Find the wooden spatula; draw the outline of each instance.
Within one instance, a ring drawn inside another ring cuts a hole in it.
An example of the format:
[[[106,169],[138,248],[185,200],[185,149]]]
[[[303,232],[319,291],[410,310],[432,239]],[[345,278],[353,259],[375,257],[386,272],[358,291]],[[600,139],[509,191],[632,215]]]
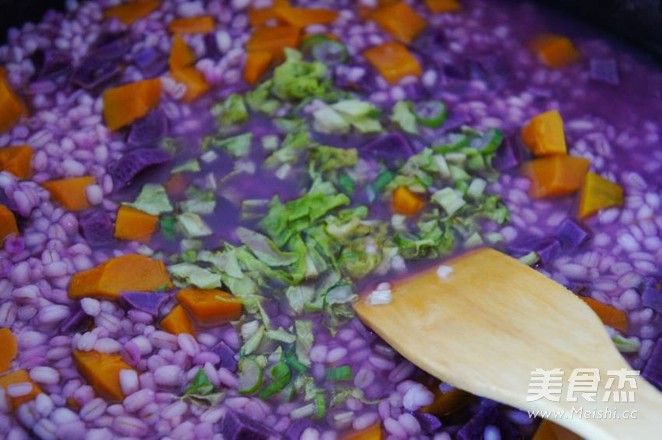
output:
[[[584,302],[562,286],[513,258],[491,249],[480,249],[448,261],[439,266],[391,283],[391,301],[385,304],[372,304],[384,299],[383,293],[363,295],[354,307],[360,318],[401,354],[422,369],[453,386],[527,411],[558,412],[564,415],[540,414],[588,439],[603,440],[641,440],[662,438],[662,395],[641,377],[634,377],[636,390],[629,386],[619,387],[614,371],[631,369],[615,348],[600,320]],[[562,383],[562,394],[553,386],[531,386],[532,373],[537,369],[548,371],[560,368],[564,374],[561,382],[556,374],[549,374],[552,383]],[[571,380],[571,373],[591,368],[599,370],[600,379],[593,397],[591,381]],[[575,384],[570,396],[576,403],[567,398],[571,382]],[[606,418],[606,409],[619,418]],[[540,398],[540,390],[550,391],[547,396]],[[614,392],[619,395],[620,402],[616,402]]]

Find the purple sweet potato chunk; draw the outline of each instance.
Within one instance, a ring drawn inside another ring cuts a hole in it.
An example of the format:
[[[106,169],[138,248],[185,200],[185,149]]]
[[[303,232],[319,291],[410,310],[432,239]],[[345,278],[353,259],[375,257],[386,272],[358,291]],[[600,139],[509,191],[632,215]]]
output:
[[[525,236],[521,238],[514,243],[508,246],[508,253],[516,257],[521,257],[531,252],[535,252],[539,255],[541,264],[547,266],[561,253],[561,244],[559,240],[549,237],[538,238]]]
[[[79,223],[83,236],[91,246],[95,246],[108,244],[114,240],[114,222],[108,213],[102,209],[97,209],[83,213],[79,219]]]
[[[520,438],[517,430],[513,424],[500,414],[499,409],[495,402],[488,400],[481,401],[481,408],[457,433],[457,440],[468,440],[483,439],[485,430],[489,426],[494,426],[498,428],[502,439],[511,439]]]
[[[643,377],[662,391],[662,339],[659,339],[656,344],[642,372]]]
[[[564,250],[573,250],[578,248],[587,241],[591,236],[591,231],[586,227],[582,225],[570,218],[566,218],[559,225],[556,231],[556,235]]]
[[[221,366],[227,369],[231,372],[237,371],[238,362],[235,357],[235,353],[225,342],[221,341],[215,346],[210,350],[219,356],[221,364]]]
[[[33,62],[37,73],[36,78],[40,80],[49,80],[53,81],[64,78],[68,78],[71,74],[73,72],[71,58],[67,53],[56,51],[37,51],[33,56]]]
[[[146,48],[133,56],[133,59],[136,65],[147,78],[155,77],[160,75],[168,69],[168,60],[165,55],[153,48]]]
[[[642,304],[646,307],[650,308],[654,310],[658,313],[662,313],[662,291],[650,287],[644,289],[642,293]]]
[[[159,142],[167,133],[167,120],[163,111],[159,108],[157,108],[136,122],[132,125],[127,138],[127,143],[132,146],[138,147],[141,146],[145,146]]]
[[[615,59],[608,59],[592,58],[590,62],[589,79],[611,85],[620,85],[620,80],[618,66]]]
[[[146,170],[168,162],[171,158],[169,154],[162,150],[158,149],[154,149],[139,148],[130,151],[126,153],[117,161],[109,167],[109,173],[112,177],[115,185],[116,190],[124,188],[131,184],[137,176]]]
[[[171,295],[169,293],[161,292],[121,292],[120,297],[129,307],[149,314],[153,316],[158,316],[161,308]]]
[[[423,432],[429,434],[433,433],[439,429],[442,425],[441,421],[434,415],[422,412],[416,412],[414,415],[418,421],[420,425]]]
[[[507,136],[497,151],[492,163],[495,168],[501,171],[504,171],[512,169],[520,165],[524,158],[525,152],[518,137],[511,136]]]
[[[403,158],[407,158],[416,153],[408,137],[399,132],[394,132],[389,134],[381,136],[371,141],[359,148],[359,153],[364,156],[373,157],[377,159],[382,158],[391,161]]]
[[[95,90],[115,79],[120,74],[121,70],[119,66],[115,61],[103,60],[94,56],[88,56],[72,75],[71,81],[78,86],[87,90]]]
[[[222,53],[218,46],[216,35],[214,32],[206,34],[203,39],[206,52],[206,57],[213,59],[221,59]]]
[[[71,313],[67,319],[61,324],[60,329],[63,332],[67,333],[75,330],[80,327],[87,317],[86,313],[82,309],[78,304],[71,309]]]
[[[132,47],[131,34],[125,31],[126,32],[106,33],[102,33],[97,39],[90,51],[99,59],[107,61],[117,60],[130,51],[131,47]]]
[[[221,422],[221,432],[226,440],[266,440],[277,435],[276,432],[259,422],[245,415],[232,411],[228,411]]]

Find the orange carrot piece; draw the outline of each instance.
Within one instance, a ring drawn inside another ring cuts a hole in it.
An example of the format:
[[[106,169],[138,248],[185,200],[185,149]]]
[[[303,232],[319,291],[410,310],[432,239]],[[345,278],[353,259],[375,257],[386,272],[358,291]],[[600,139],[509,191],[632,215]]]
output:
[[[239,319],[242,313],[242,304],[240,300],[228,293],[224,291],[216,289],[211,290],[191,289],[183,289],[178,292],[177,299],[179,303],[197,323],[203,326],[215,326]]]
[[[123,4],[109,8],[105,12],[105,16],[108,18],[115,18],[125,24],[129,25],[138,20],[147,16],[159,7],[161,2],[158,0],[134,0]]]
[[[446,392],[441,391],[438,386],[435,386],[433,391],[434,395],[434,399],[431,404],[421,409],[421,411],[441,417],[449,414],[465,406],[471,402],[472,395],[460,389],[454,388]]]
[[[462,8],[461,4],[456,0],[424,0],[429,10],[435,13],[456,12]]]
[[[381,426],[379,423],[373,425],[360,431],[354,432],[350,434],[341,437],[341,440],[382,440],[383,436]]]
[[[281,57],[285,47],[295,48],[298,47],[300,36],[300,29],[293,26],[277,26],[275,27],[265,27],[254,30],[249,40],[246,44],[246,50],[250,52],[261,51],[266,51],[271,53],[276,57]]]
[[[196,59],[193,52],[182,37],[178,34],[173,37],[172,47],[169,59],[169,65],[171,70],[175,70],[192,65]]]
[[[95,183],[95,178],[87,175],[82,177],[68,178],[48,181],[42,183],[42,187],[49,191],[51,195],[57,202],[70,211],[80,211],[90,207],[87,197],[86,191],[87,187]]]
[[[549,34],[543,34],[533,40],[530,45],[531,50],[536,54],[542,63],[551,68],[559,68],[576,61],[581,57],[581,55],[570,39],[561,35]]]
[[[629,325],[629,321],[626,313],[623,311],[615,307],[601,302],[589,297],[581,297],[582,300],[596,313],[603,323],[603,324],[611,327],[624,333],[628,332]]]
[[[392,42],[388,42],[364,51],[364,55],[371,65],[391,84],[395,84],[401,79],[407,76],[415,76],[420,77],[422,74],[422,69],[418,60],[410,53],[406,47],[398,43]]]
[[[0,328],[0,347],[3,347],[0,351],[0,375],[10,369],[12,361],[14,360],[17,354],[17,341],[10,328]]]
[[[248,11],[248,15],[249,21],[253,27],[259,27],[265,24],[270,21],[280,22],[276,13],[276,7],[258,8],[251,7]]]
[[[147,292],[162,289],[168,289],[174,287],[163,261],[152,259],[146,256],[134,254],[129,254],[113,258],[94,268],[76,273],[72,276],[68,290],[69,298],[76,299],[87,297],[91,297],[107,299],[117,299],[122,291],[142,291]]]
[[[161,80],[157,78],[135,82],[108,89],[103,93],[104,109],[104,116],[106,124],[111,131],[117,130],[131,123],[147,114],[159,104],[161,95]]]
[[[19,384],[28,383],[32,385],[32,389],[28,394],[18,397],[10,397],[5,394],[11,411],[15,411],[19,406],[32,400],[43,391],[31,379],[27,371],[25,370],[18,370],[0,377],[0,388],[2,388],[6,391],[7,387],[13,384]]]
[[[567,195],[578,191],[583,185],[590,164],[589,160],[580,157],[566,156],[549,156],[533,160],[525,164],[523,168],[523,174],[531,180],[531,184],[529,192],[530,196],[534,198],[542,198]]]
[[[524,142],[534,155],[539,156],[567,153],[563,121],[561,116],[557,110],[551,110],[534,116],[522,129],[521,134]]]
[[[133,240],[145,242],[149,242],[157,227],[159,219],[158,216],[151,215],[127,205],[124,205],[119,208],[115,225],[114,237],[123,240]]]
[[[179,173],[172,174],[168,180],[166,181],[164,185],[166,192],[171,199],[179,200],[184,196],[189,184],[190,180],[183,172],[177,172]]]
[[[244,69],[244,80],[250,85],[255,85],[269,68],[273,60],[273,56],[271,52],[263,51],[257,51],[253,52],[249,52],[246,58]]]
[[[33,154],[32,146],[27,145],[21,145],[17,146],[11,146],[0,149],[0,171],[6,171],[21,179],[26,179],[30,177],[32,171],[31,168],[31,161]]]
[[[77,367],[81,374],[95,391],[98,395],[109,400],[117,402],[122,401],[125,396],[120,384],[120,372],[123,370],[133,370],[133,368],[123,360],[122,356],[118,354],[110,354],[93,351],[84,352],[82,351],[74,351],[72,355]]]
[[[409,5],[401,1],[394,3],[385,5],[378,8],[372,15],[372,19],[376,21],[385,31],[389,33],[396,39],[406,44],[411,43],[427,26],[426,20],[413,10]]]
[[[392,209],[395,213],[403,215],[410,216],[417,214],[422,209],[423,209],[426,203],[424,199],[419,195],[411,191],[407,188],[403,186],[399,186],[393,193],[392,200]]]
[[[12,211],[4,205],[0,205],[0,244],[2,244],[6,238],[10,235],[14,234],[18,235],[19,232],[17,224],[16,219]]]
[[[533,440],[582,440],[582,437],[577,435],[563,427],[548,420],[543,420],[540,424],[534,435]]]
[[[308,9],[306,8],[292,7],[288,5],[286,6],[279,6],[275,7],[275,15],[283,22],[295,27],[304,28],[310,25],[317,24],[329,24],[336,20],[339,14],[335,11],[327,9],[319,8]]]
[[[0,81],[8,80],[7,79],[7,73],[5,68],[1,66],[0,67]]]
[[[619,207],[623,205],[623,188],[619,185],[604,178],[590,171],[586,177],[580,195],[578,210],[578,214],[579,218],[583,219],[594,214],[600,210],[611,207]]]
[[[178,18],[180,19],[175,19],[170,22],[167,27],[171,33],[180,35],[184,34],[207,33],[214,31],[215,27],[215,22],[212,16],[204,15],[205,16]]]
[[[161,321],[161,327],[167,332],[178,335],[184,333],[195,335],[196,333],[191,319],[184,308],[180,305],[176,305]]]
[[[186,85],[187,89],[182,99],[185,102],[192,102],[207,92],[210,87],[206,81],[203,74],[191,65],[190,67],[183,68],[170,72],[172,78],[181,83]]]
[[[7,131],[17,123],[22,117],[27,115],[27,109],[15,93],[5,78],[0,77],[0,134],[1,134]]]

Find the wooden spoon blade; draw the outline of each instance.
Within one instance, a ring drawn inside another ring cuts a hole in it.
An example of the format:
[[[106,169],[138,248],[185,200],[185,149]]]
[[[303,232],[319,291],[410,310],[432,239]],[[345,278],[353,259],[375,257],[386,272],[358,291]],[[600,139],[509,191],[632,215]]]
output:
[[[601,321],[584,302],[567,289],[515,259],[492,249],[479,249],[453,259],[438,266],[391,283],[392,300],[388,304],[371,305],[371,295],[363,295],[354,308],[362,320],[400,353],[425,371],[461,389],[526,410],[559,410],[570,409],[563,399],[559,402],[545,400],[527,401],[532,371],[539,369],[547,370],[562,369],[568,377],[576,368],[598,368],[604,376],[608,371],[630,368],[616,350]],[[558,422],[586,436],[593,432],[587,423],[559,420]],[[593,438],[619,438],[605,436]]]

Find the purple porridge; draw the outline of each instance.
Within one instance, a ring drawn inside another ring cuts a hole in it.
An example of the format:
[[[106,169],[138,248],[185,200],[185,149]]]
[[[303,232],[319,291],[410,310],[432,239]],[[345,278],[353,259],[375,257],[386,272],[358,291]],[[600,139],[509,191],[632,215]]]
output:
[[[603,320],[615,344],[633,368],[662,390],[662,247],[660,122],[662,82],[659,66],[626,45],[535,4],[518,1],[386,1],[154,0],[71,2],[64,13],[50,11],[41,22],[10,30],[0,59],[0,439],[76,439],[151,438],[194,439],[527,439],[535,436],[541,420],[439,382],[404,359],[355,318],[351,305],[360,292],[371,292],[376,305],[389,300],[388,280],[436,263],[462,249],[488,245],[511,254],[582,296]]]

